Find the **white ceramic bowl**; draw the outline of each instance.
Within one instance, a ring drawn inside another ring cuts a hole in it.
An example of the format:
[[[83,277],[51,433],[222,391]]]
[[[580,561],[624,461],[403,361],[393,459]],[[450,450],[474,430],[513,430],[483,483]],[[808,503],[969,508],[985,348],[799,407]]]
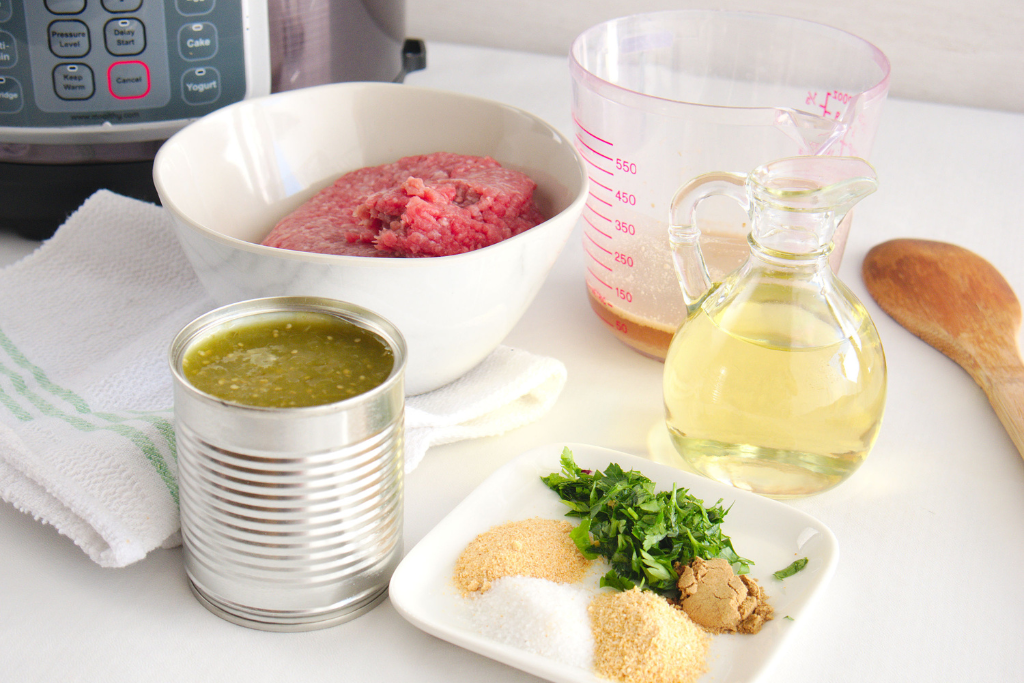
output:
[[[155,158],[154,179],[161,201],[173,217],[181,244],[204,287],[219,304],[274,295],[317,295],[359,304],[390,320],[403,333],[409,349],[405,391],[410,395],[433,390],[465,374],[499,345],[533,300],[579,217],[587,191],[587,176],[572,142],[539,118],[507,105],[455,93],[384,83],[345,83],[292,91],[230,105],[187,126],[164,144]],[[316,254],[265,247],[259,244],[275,223],[345,171],[436,151],[490,156],[506,166],[523,171],[537,182],[536,200],[547,221],[502,243],[460,255],[430,258],[374,258]]]

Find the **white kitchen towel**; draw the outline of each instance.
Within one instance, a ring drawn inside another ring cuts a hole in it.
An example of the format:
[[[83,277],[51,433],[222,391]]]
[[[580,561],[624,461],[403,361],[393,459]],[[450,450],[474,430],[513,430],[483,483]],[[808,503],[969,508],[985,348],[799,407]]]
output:
[[[406,404],[406,436],[405,455],[407,472],[418,464],[429,447],[471,438],[498,435],[534,421],[548,411],[559,395],[566,381],[566,369],[563,362],[507,347],[499,347],[479,365],[464,376],[432,392],[408,398]]]
[[[120,567],[138,561],[155,548],[180,543],[176,452],[172,416],[172,386],[167,357],[170,341],[185,323],[213,308],[178,245],[167,213],[157,206],[102,191],[91,197],[54,235],[30,255],[0,271],[0,497],[69,537],[102,567]],[[438,391],[408,399],[406,471],[417,465],[430,445],[503,432],[536,419],[550,407],[564,386],[565,368],[559,361],[501,347],[465,377]]]

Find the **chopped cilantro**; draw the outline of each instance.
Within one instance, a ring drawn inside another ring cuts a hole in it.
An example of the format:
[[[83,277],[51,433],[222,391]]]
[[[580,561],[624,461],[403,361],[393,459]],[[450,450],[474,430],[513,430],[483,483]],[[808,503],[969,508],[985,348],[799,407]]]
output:
[[[805,568],[808,562],[808,558],[804,557],[795,561],[785,568],[774,573],[773,576],[780,581],[793,575]]]
[[[721,525],[728,511],[721,506],[721,501],[706,509],[702,501],[674,485],[671,491],[655,492],[655,483],[637,471],[625,471],[617,464],[610,464],[604,472],[584,470],[577,466],[569,449],[565,447],[561,456],[561,471],[541,478],[546,485],[558,494],[569,510],[565,515],[582,520],[571,534],[582,554],[591,559],[603,555],[612,568],[601,580],[601,585],[626,590],[636,586],[666,594],[675,594],[678,577],[674,564],[688,565],[696,556],[704,559],[725,558],[737,574],[747,573],[752,562],[739,556],[733,548],[731,540],[721,532]]]

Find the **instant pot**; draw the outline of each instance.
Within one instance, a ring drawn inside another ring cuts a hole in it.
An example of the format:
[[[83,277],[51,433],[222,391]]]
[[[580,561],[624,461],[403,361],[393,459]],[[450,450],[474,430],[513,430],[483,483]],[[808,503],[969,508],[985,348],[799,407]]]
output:
[[[405,38],[405,0],[0,0],[0,227],[33,239],[47,238],[90,194],[102,188],[147,201],[158,202],[152,179],[152,160],[161,143],[190,121],[236,101],[292,89],[341,81],[401,81],[407,72],[425,67],[424,42]]]

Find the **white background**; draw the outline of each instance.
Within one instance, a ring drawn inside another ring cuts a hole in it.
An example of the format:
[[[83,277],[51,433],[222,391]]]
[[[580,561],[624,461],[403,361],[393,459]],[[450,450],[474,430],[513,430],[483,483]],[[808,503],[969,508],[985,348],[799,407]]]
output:
[[[890,96],[1024,112],[1024,3],[1019,0],[843,0],[707,0],[407,0],[407,35],[432,40],[565,55],[574,37],[592,25],[626,14],[673,9],[722,9],[764,12],[817,21],[850,32],[877,45],[893,64]]]

